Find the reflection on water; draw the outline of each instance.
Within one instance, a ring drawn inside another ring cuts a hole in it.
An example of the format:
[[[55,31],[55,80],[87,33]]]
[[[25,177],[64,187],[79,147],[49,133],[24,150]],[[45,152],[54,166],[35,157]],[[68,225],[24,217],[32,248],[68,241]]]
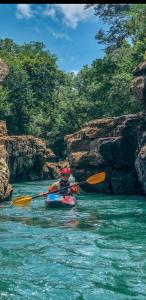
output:
[[[32,201],[29,206],[23,207],[17,207],[13,206],[8,202],[0,204],[0,237],[1,241],[0,254],[0,299],[16,299],[71,300],[78,300],[82,299],[93,300],[128,299],[145,300],[146,298],[146,223],[146,202],[144,197],[124,196],[108,196],[82,193],[78,198],[78,205],[70,210],[55,209],[51,210],[46,208],[44,198],[39,198]],[[13,197],[22,196],[27,194],[32,196],[42,191],[47,191],[47,182],[27,183],[16,184],[14,187],[15,193]]]
[[[54,222],[54,220],[50,218],[49,220],[45,219],[45,223],[43,218],[42,221],[40,218],[22,217],[12,216],[2,215],[4,216],[0,216],[0,221],[7,222],[12,222],[19,223],[27,225],[45,227],[54,226],[58,225],[60,227],[66,227],[73,228],[79,226],[80,222],[79,220],[72,220],[65,222],[64,221],[61,223],[57,222],[59,223]]]

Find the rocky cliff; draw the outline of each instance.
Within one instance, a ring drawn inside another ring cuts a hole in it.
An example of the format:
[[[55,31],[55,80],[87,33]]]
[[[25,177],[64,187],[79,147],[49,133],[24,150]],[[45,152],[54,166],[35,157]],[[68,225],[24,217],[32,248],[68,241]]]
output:
[[[144,112],[143,114],[143,118],[140,123],[139,126],[139,134],[138,145],[136,153],[136,156],[135,165],[139,180],[141,183],[146,194],[146,115]]]
[[[41,139],[37,138],[33,136],[25,135],[27,136],[14,136],[2,135],[2,133],[0,130],[0,145],[3,145],[7,153],[7,157],[8,157],[7,161],[9,172],[9,178],[10,182],[41,180],[46,179],[53,179],[58,176],[56,164],[52,162],[55,156],[51,150],[46,148],[46,143]],[[0,128],[2,128],[1,123],[4,122],[0,122]]]
[[[89,176],[102,170],[106,171],[106,179],[104,183],[92,186],[84,185],[83,188],[88,191],[98,192],[110,194],[139,194],[143,193],[141,185],[139,182],[135,166],[135,154],[138,143],[138,125],[141,118],[141,114],[136,114],[134,115],[122,116],[113,118],[101,119],[95,120],[86,124],[80,131],[72,135],[66,137],[69,155],[69,159],[73,174],[77,180],[84,180]]]
[[[44,164],[45,164],[46,158],[46,144],[40,139],[36,138],[32,136],[2,136],[4,137],[0,137],[0,144],[6,145],[5,146],[5,147],[8,153],[8,164],[10,172],[10,182],[25,180],[35,180],[42,179],[43,175],[42,169]]]
[[[8,197],[12,190],[12,188],[9,182],[14,183],[12,182],[20,181],[49,179],[53,176],[49,168],[44,172],[45,165],[48,158],[52,156],[51,152],[46,148],[45,142],[40,139],[36,138],[32,136],[7,136],[6,122],[0,121],[0,200],[8,199]]]
[[[9,177],[8,160],[8,155],[6,149],[4,145],[0,145],[0,177],[0,201],[2,201],[4,199],[8,199],[12,192],[12,187],[9,183]]]

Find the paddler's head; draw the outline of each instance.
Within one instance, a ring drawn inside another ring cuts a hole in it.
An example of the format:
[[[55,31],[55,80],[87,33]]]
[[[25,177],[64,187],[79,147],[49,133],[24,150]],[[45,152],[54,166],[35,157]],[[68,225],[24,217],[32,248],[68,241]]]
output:
[[[62,180],[67,181],[68,181],[68,180],[70,176],[71,172],[70,168],[63,168],[60,170],[61,178]]]

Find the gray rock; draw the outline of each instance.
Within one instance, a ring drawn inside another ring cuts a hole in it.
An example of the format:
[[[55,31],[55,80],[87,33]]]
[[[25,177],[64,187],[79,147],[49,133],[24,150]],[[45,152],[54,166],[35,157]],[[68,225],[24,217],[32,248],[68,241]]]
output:
[[[101,171],[106,171],[106,178],[105,182],[93,186],[85,183],[82,187],[85,191],[117,194],[140,194],[144,193],[141,184],[138,179],[137,173],[135,167],[135,163],[136,151],[138,146],[139,124],[142,117],[140,114],[135,114],[122,116],[113,118],[101,119],[88,123],[78,132],[74,134],[66,136],[66,140],[68,147],[69,159],[73,174],[76,180],[83,181],[91,175]],[[78,143],[73,141],[78,139]]]

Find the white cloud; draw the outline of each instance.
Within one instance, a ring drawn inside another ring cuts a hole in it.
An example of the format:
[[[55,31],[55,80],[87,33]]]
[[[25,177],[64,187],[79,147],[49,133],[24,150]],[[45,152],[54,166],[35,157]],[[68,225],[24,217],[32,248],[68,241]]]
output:
[[[67,35],[68,34],[57,32],[53,32],[52,35],[57,39],[65,39],[69,41],[70,40],[72,39]]]
[[[48,27],[48,30],[51,35],[57,39],[62,39],[71,40],[69,41],[73,40],[69,37],[69,35],[63,32],[56,32],[50,27]]]
[[[71,40],[71,39],[67,34],[63,33],[56,32],[52,32],[52,35],[57,39],[62,39]]]
[[[32,17],[33,13],[31,9],[31,4],[17,4],[17,18],[21,19],[24,18],[28,19]]]
[[[52,7],[50,8],[48,4],[47,8],[43,13],[44,15],[52,17],[55,17],[56,13],[56,10]]]
[[[33,4],[17,4],[17,18],[21,19],[23,18],[28,19],[32,17],[34,15],[43,15],[52,18],[57,21],[59,21],[58,16],[62,16],[63,20],[63,21],[67,26],[72,28],[76,28],[79,23],[88,20],[92,18],[93,20],[93,15],[92,8],[88,9],[84,9],[85,4],[44,4],[44,7],[42,11],[42,6],[37,6]]]
[[[91,17],[91,11],[89,10],[85,10],[84,8],[84,4],[54,4],[59,11],[63,14],[64,18],[64,22],[65,22],[67,26],[74,28],[76,28],[79,22],[83,21]]]

